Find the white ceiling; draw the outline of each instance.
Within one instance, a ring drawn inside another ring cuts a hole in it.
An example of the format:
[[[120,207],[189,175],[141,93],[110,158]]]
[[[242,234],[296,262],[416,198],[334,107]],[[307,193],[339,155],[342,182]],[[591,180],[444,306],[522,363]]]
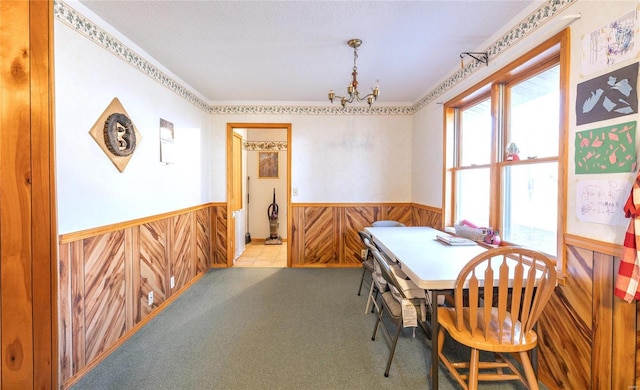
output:
[[[456,70],[460,63],[460,53],[466,51],[483,51],[497,34],[509,29],[544,2],[537,0],[520,0],[326,1],[192,1],[79,0],[82,4],[123,34],[211,102],[328,102],[327,93],[331,88],[339,95],[346,93],[353,64],[353,50],[345,43],[352,38],[362,39],[357,62],[361,92],[368,93],[378,79],[381,91],[378,102],[384,104],[415,102]]]

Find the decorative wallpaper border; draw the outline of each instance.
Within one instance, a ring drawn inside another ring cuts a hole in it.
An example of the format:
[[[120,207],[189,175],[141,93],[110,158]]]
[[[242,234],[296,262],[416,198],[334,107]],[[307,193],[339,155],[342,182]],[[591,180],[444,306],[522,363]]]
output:
[[[488,54],[489,61],[494,59],[527,35],[539,27],[545,22],[577,0],[549,0],[548,2],[537,9],[485,50]],[[465,79],[478,69],[485,66],[483,63],[476,61],[470,61],[467,65],[448,78],[436,88],[420,99],[416,103],[411,106],[413,114],[418,111],[457,84]]]
[[[349,106],[344,108],[340,105],[334,106],[294,106],[272,105],[212,105],[210,112],[214,114],[266,114],[289,115],[408,115],[413,113],[411,106],[375,106],[370,108],[367,106]]]
[[[410,115],[416,113],[484,65],[476,61],[471,61],[464,67],[449,77],[433,90],[429,92],[412,105],[402,106],[350,106],[344,108],[340,106],[294,106],[272,105],[211,105],[156,67],[65,3],[61,0],[54,0],[54,17],[137,69],[147,75],[204,111],[213,114],[242,115],[263,114],[286,115]],[[549,0],[537,9],[486,49],[490,61],[498,56],[568,6],[578,0]]]
[[[190,90],[166,74],[128,47],[62,1],[58,0],[54,0],[54,17],[100,46],[110,52],[167,88],[206,112],[211,112],[211,108],[209,104],[190,91]]]
[[[243,141],[243,149],[250,151],[287,151],[287,141]]]

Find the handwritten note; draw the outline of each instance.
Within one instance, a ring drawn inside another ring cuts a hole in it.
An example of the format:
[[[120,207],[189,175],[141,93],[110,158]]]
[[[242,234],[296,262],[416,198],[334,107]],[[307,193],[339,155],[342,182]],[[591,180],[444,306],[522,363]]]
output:
[[[623,208],[631,189],[632,181],[618,180],[586,180],[577,182],[576,189],[576,216],[580,221],[612,225],[625,226],[629,223],[624,216]]]

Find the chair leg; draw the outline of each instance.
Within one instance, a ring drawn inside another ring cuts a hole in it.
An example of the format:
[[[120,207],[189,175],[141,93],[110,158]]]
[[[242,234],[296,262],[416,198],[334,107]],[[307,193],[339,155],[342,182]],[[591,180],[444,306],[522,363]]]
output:
[[[363,266],[363,271],[357,295],[359,296],[361,295],[361,291],[366,272],[367,269]]]
[[[369,308],[372,303],[373,291],[375,287],[375,283],[372,281],[368,297],[365,310],[365,314],[367,314],[369,312]]]
[[[470,390],[477,390],[478,386],[479,354],[479,350],[475,348],[471,348],[471,357],[469,369],[468,388]]]
[[[539,390],[538,382],[527,351],[519,353],[521,362],[525,373],[528,384],[530,390]]]
[[[400,319],[396,325],[397,330],[392,341],[392,344],[390,348],[390,353],[387,364],[384,376],[387,377],[389,376],[390,366],[393,359],[397,343],[402,327],[402,320]]]
[[[381,322],[382,312],[383,308],[381,308],[379,313],[377,313],[377,316],[375,324],[373,333],[371,339],[372,341],[376,341],[375,340],[379,326]]]
[[[371,309],[371,313],[373,313],[375,309],[376,306],[377,308],[377,303],[379,290],[378,289],[374,287],[374,294],[373,298],[372,303],[373,304]]]

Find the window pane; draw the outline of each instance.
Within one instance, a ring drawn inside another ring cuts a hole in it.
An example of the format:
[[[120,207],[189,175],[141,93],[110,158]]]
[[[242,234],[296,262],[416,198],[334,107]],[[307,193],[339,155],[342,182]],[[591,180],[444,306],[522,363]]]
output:
[[[455,217],[458,222],[465,219],[479,226],[487,226],[489,219],[489,198],[490,184],[489,168],[472,169],[462,170],[457,172],[456,203],[456,213]]]
[[[490,100],[488,99],[461,111],[460,120],[461,131],[460,154],[460,165],[465,166],[489,164],[491,155],[491,139],[492,129]]]
[[[559,93],[559,66],[556,66],[511,87],[510,116],[510,131],[507,143],[515,143],[519,151],[519,158],[523,159],[531,157],[549,157],[558,155],[559,121],[560,98]]]
[[[550,163],[513,165],[504,167],[504,187],[503,218],[501,236],[504,240],[517,244],[537,249],[551,255],[556,255],[558,210],[558,166],[556,162]]]

